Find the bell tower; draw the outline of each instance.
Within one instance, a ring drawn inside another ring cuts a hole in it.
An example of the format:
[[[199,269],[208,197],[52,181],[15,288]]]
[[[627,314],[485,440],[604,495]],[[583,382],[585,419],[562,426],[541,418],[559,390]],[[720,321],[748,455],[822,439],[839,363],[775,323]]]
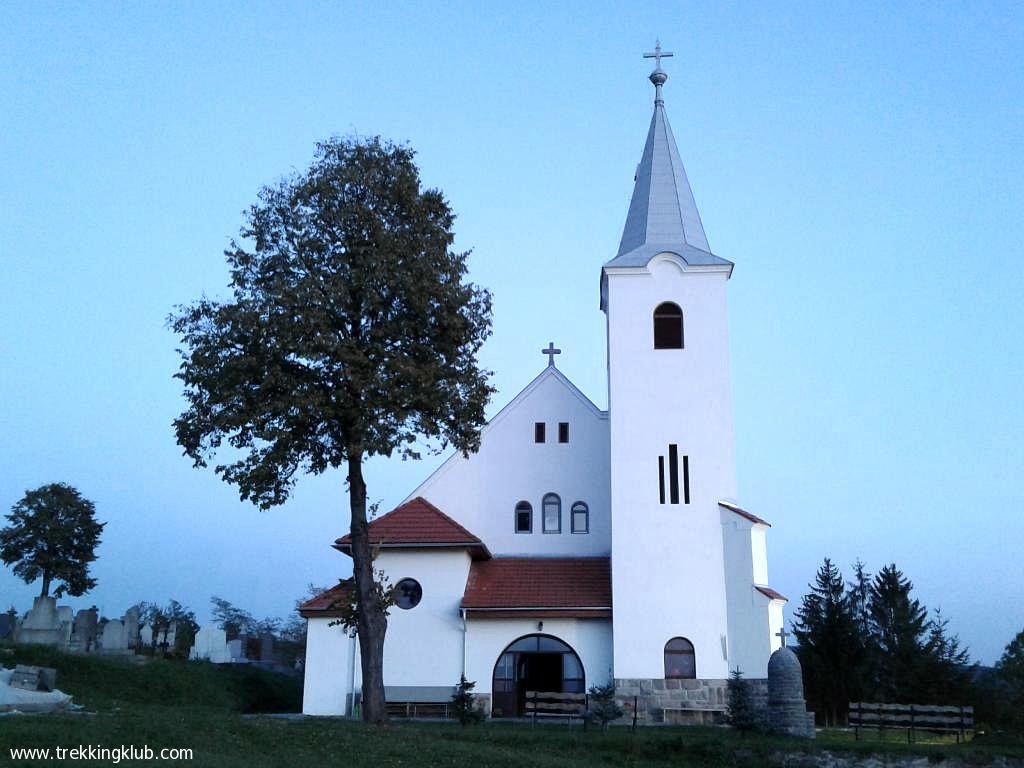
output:
[[[670,657],[694,666],[696,678],[728,678],[728,620],[720,500],[734,498],[736,491],[730,390],[726,287],[734,265],[711,251],[666,113],[662,90],[669,76],[661,69],[661,44],[648,56],[656,61],[649,78],[655,88],[654,108],[618,252],[601,270],[601,303],[607,322],[611,484],[614,675],[616,679],[655,679],[671,677],[666,670]]]

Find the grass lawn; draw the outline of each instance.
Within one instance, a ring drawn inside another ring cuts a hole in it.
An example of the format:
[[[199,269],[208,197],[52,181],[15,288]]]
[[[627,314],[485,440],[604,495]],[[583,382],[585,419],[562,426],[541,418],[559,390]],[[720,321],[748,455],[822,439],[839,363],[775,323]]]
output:
[[[633,733],[621,727],[605,732],[558,726],[537,727],[497,722],[465,728],[449,723],[396,723],[379,729],[337,719],[289,719],[243,712],[261,709],[295,709],[297,681],[243,669],[157,660],[142,665],[118,660],[64,655],[41,649],[17,649],[13,656],[0,656],[5,667],[25,662],[57,667],[59,688],[73,695],[87,713],[0,717],[0,765],[46,765],[46,760],[11,760],[9,748],[112,747],[186,748],[193,750],[189,766],[293,766],[424,766],[573,768],[587,766],[781,766],[784,754],[827,750],[867,755],[904,753],[928,756],[930,762],[940,766],[946,757],[956,755],[973,765],[986,765],[996,753],[1024,760],[1024,746],[968,745],[912,745],[852,740],[851,733],[823,733],[815,743],[751,735],[746,737],[722,728],[645,728]],[[155,761],[121,761],[121,765],[152,765]]]

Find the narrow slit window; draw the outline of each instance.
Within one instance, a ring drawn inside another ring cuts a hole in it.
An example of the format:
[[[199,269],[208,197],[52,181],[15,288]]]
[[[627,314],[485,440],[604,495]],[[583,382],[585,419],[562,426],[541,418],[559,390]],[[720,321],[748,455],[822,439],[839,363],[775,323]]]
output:
[[[669,444],[669,495],[671,504],[679,504],[679,493],[678,448],[676,444]]]
[[[558,443],[569,443],[569,424],[566,422],[560,422],[558,426]]]
[[[679,306],[671,302],[664,302],[655,309],[653,315],[654,349],[682,349],[684,345],[683,322],[683,315]]]
[[[683,496],[685,505],[690,503],[689,478],[689,473],[688,456],[684,455],[682,458],[683,472]]]
[[[535,443],[544,443],[546,438],[545,422],[535,422]]]
[[[664,456],[658,456],[658,463],[659,489],[659,498],[660,504],[665,504],[666,500],[665,485],[665,463]]]

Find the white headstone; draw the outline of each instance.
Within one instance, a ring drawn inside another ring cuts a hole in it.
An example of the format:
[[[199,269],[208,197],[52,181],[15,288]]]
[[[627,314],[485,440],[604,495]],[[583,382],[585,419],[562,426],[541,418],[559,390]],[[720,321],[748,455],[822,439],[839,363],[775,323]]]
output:
[[[101,637],[101,647],[104,653],[115,653],[127,651],[128,647],[124,624],[119,620],[115,619],[107,622],[103,627]]]
[[[227,663],[231,661],[226,640],[226,634],[224,630],[215,626],[208,626],[200,629],[196,632],[194,642],[189,658],[195,660],[206,660],[216,663]]]

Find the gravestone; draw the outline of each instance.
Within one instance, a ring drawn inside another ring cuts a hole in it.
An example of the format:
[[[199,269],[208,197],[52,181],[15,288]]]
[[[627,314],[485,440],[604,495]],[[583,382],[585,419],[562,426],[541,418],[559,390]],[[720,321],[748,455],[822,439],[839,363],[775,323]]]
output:
[[[142,626],[139,634],[141,647],[146,648],[153,647],[154,643],[153,632],[152,628],[148,623],[147,625]]]
[[[189,655],[191,660],[207,660],[213,663],[229,663],[231,659],[227,644],[225,631],[219,627],[213,626],[208,626],[200,629],[196,632],[194,643]]]
[[[9,685],[20,690],[37,691],[53,691],[56,686],[56,670],[52,668],[22,665],[16,665],[10,679]]]
[[[227,646],[230,660],[233,664],[247,660],[244,640],[240,638],[236,638],[227,642]]]
[[[263,662],[274,662],[274,637],[272,633],[268,632],[264,632],[260,636],[259,660]]]
[[[57,617],[61,633],[59,646],[62,648],[67,648],[70,642],[72,633],[74,616],[73,609],[69,606],[57,606]]]
[[[98,611],[95,606],[88,609],[79,610],[74,619],[69,647],[73,650],[80,652],[91,652],[95,650],[97,642],[98,622]]]
[[[165,630],[161,634],[160,641],[161,645],[165,645],[168,650],[173,650],[176,643],[177,626],[177,621],[172,621]]]
[[[138,645],[139,621],[139,610],[138,606],[131,606],[122,618],[122,622],[126,647],[132,651],[136,649]]]
[[[12,607],[7,613],[0,614],[0,640],[4,640],[13,637],[17,622],[17,614]]]
[[[62,628],[56,605],[56,599],[48,596],[39,596],[34,599],[33,605],[15,631],[15,642],[23,644],[36,644],[58,646],[65,646],[67,632]]]
[[[108,621],[103,625],[98,650],[105,655],[126,655],[131,652],[128,646],[128,639],[125,630],[125,624],[120,620],[114,619]]]

